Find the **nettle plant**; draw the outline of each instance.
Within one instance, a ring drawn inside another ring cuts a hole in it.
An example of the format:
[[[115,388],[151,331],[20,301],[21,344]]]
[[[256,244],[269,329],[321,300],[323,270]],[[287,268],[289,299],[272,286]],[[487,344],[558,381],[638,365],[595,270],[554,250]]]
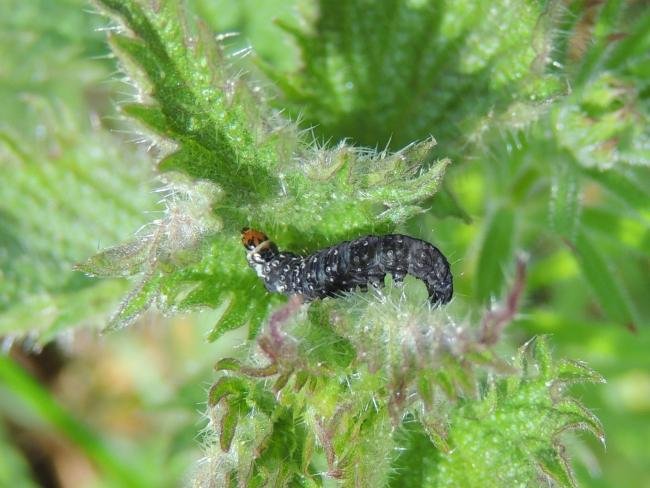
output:
[[[317,15],[303,26],[281,25],[294,36],[304,65],[291,75],[228,53],[224,41],[203,25],[189,20],[183,7],[172,1],[99,0],[100,8],[116,22],[108,40],[137,91],[132,101],[121,106],[123,113],[139,123],[157,156],[166,213],[129,242],[104,250],[77,268],[96,276],[134,276],[136,283],[110,321],[109,329],[125,327],[152,305],[167,313],[198,308],[220,309],[220,318],[208,336],[211,341],[236,328],[248,326],[248,355],[217,361],[217,378],[209,393],[205,457],[193,481],[198,486],[576,486],[565,441],[570,431],[583,430],[605,439],[599,419],[568,393],[567,387],[578,382],[603,382],[603,378],[580,362],[551,359],[547,338],[531,339],[509,358],[494,350],[519,307],[524,289],[525,262],[514,258],[516,221],[509,201],[498,206],[486,232],[477,287],[479,298],[504,296],[491,307],[468,313],[455,305],[431,309],[421,286],[415,283],[304,304],[298,299],[269,294],[247,264],[238,234],[244,225],[263,230],[285,249],[306,253],[366,234],[394,232],[428,211],[440,216],[468,218],[450,190],[441,185],[451,159],[458,162],[464,150],[486,151],[499,160],[500,142],[509,144],[504,165],[496,168],[494,191],[525,200],[536,179],[546,175],[526,166],[527,159],[548,136],[549,121],[574,120],[562,137],[571,137],[570,130],[594,120],[616,145],[616,155],[635,155],[644,147],[632,114],[622,113],[618,125],[607,125],[608,105],[602,105],[588,122],[578,108],[585,100],[566,99],[566,75],[548,64],[556,52],[580,51],[560,34],[581,26],[562,5],[521,2],[320,1]],[[609,293],[608,271],[580,225],[579,178],[591,175],[615,192],[633,188],[637,197],[644,191],[625,178],[605,178],[596,168],[610,145],[572,156],[571,145],[552,146],[568,163],[554,188],[551,227],[576,248],[585,262],[606,274],[593,288],[609,308],[623,317],[631,314],[622,295]],[[528,184],[510,189],[506,176],[510,170]],[[601,79],[602,91],[620,87],[610,79]],[[430,133],[449,141],[449,147],[438,147]],[[581,156],[591,158],[591,168],[580,170]],[[301,130],[294,121],[302,116],[311,130]],[[380,142],[391,150],[373,150]]]

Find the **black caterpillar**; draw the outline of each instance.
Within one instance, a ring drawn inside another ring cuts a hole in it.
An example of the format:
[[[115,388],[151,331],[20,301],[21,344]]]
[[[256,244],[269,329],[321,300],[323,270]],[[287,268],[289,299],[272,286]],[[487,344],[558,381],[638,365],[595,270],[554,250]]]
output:
[[[453,293],[453,279],[448,261],[436,247],[426,241],[399,234],[363,237],[327,248],[308,256],[302,256],[289,252],[282,251],[262,232],[244,227],[242,231],[242,243],[247,250],[247,261],[264,282],[267,290],[288,295],[302,295],[306,302],[319,298],[338,296],[343,292],[352,290],[357,287],[364,289],[369,285],[377,287],[383,286],[385,275],[390,272],[395,283],[401,283],[407,273],[422,280],[427,287],[430,304],[437,305],[449,302]]]

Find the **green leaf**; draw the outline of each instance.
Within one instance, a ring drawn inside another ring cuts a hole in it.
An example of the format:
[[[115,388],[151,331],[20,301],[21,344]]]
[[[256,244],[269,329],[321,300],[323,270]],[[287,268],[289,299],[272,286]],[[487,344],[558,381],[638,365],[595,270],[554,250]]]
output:
[[[243,395],[247,390],[247,385],[245,381],[239,378],[231,376],[224,376],[217,381],[210,389],[208,396],[208,403],[210,407],[214,407],[224,398],[231,395]]]
[[[640,183],[650,177],[647,170],[641,168],[637,171],[627,170],[610,170],[588,169],[583,170],[589,177],[597,182],[610,192],[628,205],[631,209],[638,210],[647,210],[650,205],[650,191],[647,187]]]
[[[549,211],[552,229],[572,242],[575,238],[580,221],[580,212],[581,208],[580,193],[580,183],[577,172],[573,166],[573,163],[569,157],[565,157],[552,162],[552,168],[550,206]]]
[[[536,337],[532,345],[532,354],[538,366],[541,377],[550,380],[557,374],[553,365],[551,354],[549,347],[547,337]]]
[[[606,381],[604,377],[589,367],[583,362],[567,359],[559,361],[557,368],[556,380],[566,385],[588,382],[593,383],[605,383]]]
[[[234,437],[239,415],[236,409],[232,408],[227,402],[222,408],[223,408],[220,430],[220,443],[221,449],[225,452],[229,451]]]
[[[430,473],[435,470],[438,454],[432,443],[429,433],[419,424],[415,422],[406,422],[401,425],[397,435],[397,443],[401,448],[392,466],[394,468],[391,476],[389,486],[397,488],[406,487],[422,487],[433,486],[430,477]]]
[[[104,330],[108,332],[121,329],[130,325],[145,311],[153,304],[159,293],[160,278],[145,275],[141,281],[135,286],[123,300],[120,306],[110,319]]]
[[[125,104],[120,107],[121,112],[128,116],[132,117],[140,122],[146,127],[160,134],[164,134],[168,127],[165,115],[159,107],[142,105],[143,104]]]
[[[577,488],[578,485],[569,463],[566,459],[556,452],[551,450],[537,462],[537,466],[544,476],[556,483],[562,487],[573,488]]]
[[[103,325],[111,309],[125,291],[125,283],[109,283],[90,279],[73,270],[74,264],[96,250],[98,245],[107,245],[126,238],[145,221],[143,211],[153,208],[152,196],[142,182],[150,178],[149,163],[139,155],[129,155],[121,141],[110,135],[85,127],[63,106],[54,107],[43,99],[30,100],[42,115],[44,136],[38,141],[0,129],[0,151],[3,155],[0,191],[0,265],[2,276],[0,283],[0,334],[35,332],[38,344],[50,340],[63,330],[81,324]],[[137,259],[125,254],[126,267],[135,267]],[[120,270],[112,270],[114,275],[121,275]]]
[[[525,367],[510,378],[496,378],[494,386],[475,399],[468,398],[450,411],[447,441],[451,450],[427,454],[421,446],[416,457],[426,471],[421,477],[426,481],[417,486],[522,486],[539,481],[540,472],[563,487],[574,487],[576,484],[560,434],[573,429],[591,431],[602,441],[603,430],[599,420],[578,402],[567,396],[566,389],[556,389],[553,381],[561,373],[563,366],[552,361],[544,338],[539,338],[533,347],[528,344],[522,348],[519,360]],[[520,381],[513,381],[518,376]]]
[[[585,278],[591,287],[599,305],[612,319],[629,328],[635,328],[635,314],[624,289],[618,278],[610,269],[605,256],[594,246],[586,232],[582,231],[578,235],[575,244],[575,253]]]
[[[450,216],[458,218],[468,224],[472,223],[472,218],[461,204],[457,196],[453,190],[443,185],[443,188],[434,196],[434,203],[429,212],[439,218]]]
[[[144,270],[148,261],[152,256],[152,250],[148,239],[134,239],[123,244],[108,248],[96,254],[84,262],[75,265],[75,270],[80,271],[90,276],[107,277],[122,277],[136,274]]]
[[[241,364],[239,360],[232,358],[223,358],[218,361],[214,366],[214,370],[218,372],[219,371],[236,371],[241,368]]]
[[[216,340],[225,333],[245,325],[251,313],[251,308],[255,306],[236,296],[231,296],[227,305],[221,316],[213,328],[208,335],[208,340],[211,342]]]
[[[258,194],[266,194],[278,185],[267,168],[277,165],[272,159],[272,140],[254,141],[255,120],[244,112],[245,99],[252,96],[245,84],[232,80],[235,93],[229,94],[219,89],[219,83],[227,79],[227,72],[218,46],[209,40],[209,33],[199,30],[199,41],[193,49],[185,41],[186,33],[179,23],[158,25],[164,19],[182,16],[182,8],[174,2],[162,2],[161,9],[156,15],[136,2],[127,1],[121,2],[107,0],[99,3],[119,16],[134,36],[115,35],[110,38],[115,50],[127,57],[129,62],[145,73],[144,81],[155,96],[156,105],[146,105],[140,108],[132,106],[128,109],[161,135],[181,142],[181,147],[161,161],[161,170],[184,171],[193,177],[212,180],[240,200],[256,198]],[[236,96],[238,105],[230,105],[228,96]],[[221,72],[209,63],[220,63]]]
[[[513,258],[516,240],[515,217],[514,211],[507,207],[500,207],[493,214],[486,228],[480,252],[475,285],[475,294],[482,302],[486,302],[495,297],[499,296],[505,281],[507,270],[514,260]]]
[[[447,442],[447,435],[448,435],[446,426],[439,421],[428,421],[425,419],[421,419],[422,425],[431,442],[435,448],[444,453],[450,453],[451,448]]]
[[[605,434],[603,424],[596,415],[575,399],[569,398],[562,401],[555,405],[555,409],[560,413],[567,417],[567,423],[571,426],[575,426],[576,429],[589,431],[605,446]],[[563,432],[567,427],[560,429],[559,433]]]
[[[33,97],[44,100],[56,101],[71,114],[80,114],[79,120],[86,118],[89,113],[105,109],[114,85],[107,81],[114,67],[111,61],[105,58],[106,50],[102,19],[83,7],[84,1],[75,0],[54,3],[44,0],[25,2],[18,0],[4,0],[2,6],[5,13],[0,20],[0,58],[3,62],[3,80],[0,84],[1,128],[12,127],[18,133],[26,135],[33,133],[44,123],[49,124],[50,120],[44,119],[39,111],[30,110],[25,105],[25,99]],[[63,137],[78,134],[73,117],[62,120],[54,129]],[[41,139],[37,145],[45,142]]]
[[[434,1],[339,2],[334,0],[320,0],[318,4],[318,14],[309,25],[298,27],[280,23],[293,37],[301,52],[301,69],[288,75],[266,67],[267,71],[283,92],[282,109],[288,108],[293,116],[302,118],[306,127],[311,127],[321,140],[337,142],[346,138],[364,146],[399,148],[432,135],[444,143],[444,152],[454,142],[459,150],[465,140],[462,128],[529,88],[521,80],[530,81],[530,66],[537,55],[529,43],[534,31],[541,30],[537,22],[542,10],[541,6],[530,4],[500,4],[462,1],[442,3]]]

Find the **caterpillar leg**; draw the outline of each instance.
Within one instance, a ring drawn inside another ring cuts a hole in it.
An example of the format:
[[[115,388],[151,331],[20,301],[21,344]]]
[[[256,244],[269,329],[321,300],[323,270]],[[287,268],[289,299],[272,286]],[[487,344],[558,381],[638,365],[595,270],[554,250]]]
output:
[[[401,271],[395,271],[391,273],[394,285],[398,287],[402,286],[407,273],[405,272],[407,271],[403,271],[399,270]]]
[[[384,280],[385,278],[385,274],[381,274],[379,275],[370,275],[368,278],[368,284],[374,288],[379,289],[384,287],[385,285]]]
[[[379,289],[385,287],[384,279],[386,274],[377,274],[375,275],[371,275],[367,276],[366,282],[358,284],[359,290],[363,292],[367,292],[370,285],[373,289]]]

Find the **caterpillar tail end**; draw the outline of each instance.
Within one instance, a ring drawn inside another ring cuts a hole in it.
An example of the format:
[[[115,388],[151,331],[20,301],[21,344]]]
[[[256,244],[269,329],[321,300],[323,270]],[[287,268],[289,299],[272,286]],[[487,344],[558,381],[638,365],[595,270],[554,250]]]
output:
[[[450,273],[443,283],[439,282],[433,283],[427,283],[427,288],[429,295],[429,302],[434,308],[449,303],[453,296],[453,280]]]

